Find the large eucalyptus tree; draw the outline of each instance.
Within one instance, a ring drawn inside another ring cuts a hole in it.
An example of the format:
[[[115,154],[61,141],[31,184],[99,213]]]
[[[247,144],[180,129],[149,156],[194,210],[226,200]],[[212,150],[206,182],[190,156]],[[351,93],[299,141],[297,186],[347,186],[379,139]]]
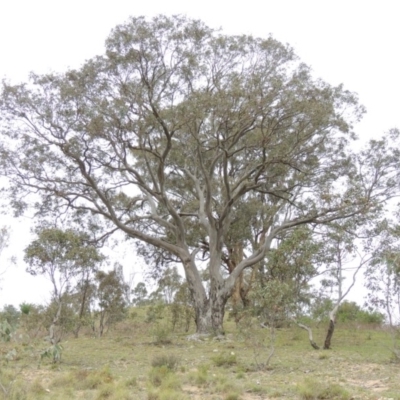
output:
[[[152,19],[132,18],[125,24],[116,27],[107,40],[105,54],[89,60],[79,69],[60,74],[32,75],[29,83],[18,85],[4,83],[1,98],[2,169],[11,181],[9,195],[16,210],[22,212],[28,205],[29,194],[35,194],[38,213],[62,213],[95,214],[103,218],[105,233],[120,229],[129,237],[148,244],[169,254],[182,262],[195,307],[197,332],[222,331],[225,305],[240,274],[263,259],[278,233],[302,224],[323,224],[357,215],[364,218],[393,187],[380,183],[390,171],[379,164],[356,167],[357,159],[349,152],[349,142],[354,139],[352,124],[359,119],[363,111],[354,94],[311,77],[309,68],[298,60],[291,48],[271,38],[261,39],[250,36],[226,36],[209,28],[199,21],[178,17],[159,16]],[[243,253],[228,274],[222,266],[224,257],[238,242]],[[203,286],[200,271],[204,263],[199,260],[205,251],[210,278],[209,291]],[[365,166],[376,179],[361,180],[360,176]]]

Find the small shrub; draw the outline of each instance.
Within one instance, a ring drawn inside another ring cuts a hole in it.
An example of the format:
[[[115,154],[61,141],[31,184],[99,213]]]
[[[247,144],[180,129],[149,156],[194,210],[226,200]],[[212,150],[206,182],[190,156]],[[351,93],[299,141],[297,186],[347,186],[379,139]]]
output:
[[[213,361],[216,366],[219,367],[223,366],[225,367],[229,367],[234,365],[237,363],[236,354],[232,352],[230,353],[221,353],[213,357]]]
[[[160,302],[156,302],[158,303],[152,304],[147,308],[145,321],[148,323],[156,322],[158,320],[163,318],[163,315],[165,311],[166,306],[165,303]]]
[[[73,375],[74,375],[74,380],[76,388],[80,390],[92,389],[96,389],[104,384],[113,382],[113,377],[108,366],[106,366],[101,369],[96,371],[75,371]]]
[[[177,390],[181,388],[181,382],[179,377],[174,373],[168,373],[165,378],[162,382],[161,385],[161,389],[164,390]]]
[[[151,363],[152,367],[160,367],[164,366],[171,370],[171,371],[176,370],[177,367],[179,363],[179,358],[174,355],[171,354],[167,355],[159,355],[154,357]]]
[[[168,324],[164,323],[158,323],[154,328],[152,332],[153,340],[154,344],[161,345],[170,344],[171,342],[171,329]]]
[[[163,381],[166,379],[167,375],[171,373],[171,370],[165,366],[162,366],[158,367],[154,367],[150,370],[149,375],[149,379],[152,385],[156,387],[160,387]]]
[[[0,322],[0,338],[5,342],[9,342],[11,339],[13,331],[13,329],[9,322],[7,320],[3,320],[5,321]]]
[[[224,400],[240,400],[241,396],[237,393],[228,393],[224,398]]]
[[[53,363],[59,362],[61,361],[63,346],[59,344],[55,344],[50,346],[46,349],[40,354],[40,361],[41,361],[45,358],[52,358]]]
[[[244,379],[245,377],[245,373],[243,371],[239,371],[236,375],[236,379]]]
[[[102,385],[99,389],[96,399],[97,400],[109,399],[110,398],[113,396],[115,389],[113,384],[107,383],[109,384]]]
[[[23,302],[25,303],[21,303],[19,307],[20,307],[20,312],[25,315],[29,315],[33,307],[33,305]]]
[[[208,366],[206,365],[200,365],[196,373],[191,373],[190,376],[191,380],[195,385],[200,386],[206,386],[208,383]]]
[[[323,383],[308,379],[301,384],[297,388],[298,393],[301,399],[306,400],[328,400],[332,399],[337,400],[350,400],[352,397],[344,388],[337,384]]]

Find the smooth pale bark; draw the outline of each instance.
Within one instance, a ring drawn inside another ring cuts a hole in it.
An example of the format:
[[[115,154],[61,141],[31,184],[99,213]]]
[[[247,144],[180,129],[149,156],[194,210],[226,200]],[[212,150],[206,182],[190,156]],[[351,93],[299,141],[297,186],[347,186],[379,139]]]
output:
[[[299,327],[307,331],[308,332],[309,340],[310,343],[313,348],[317,350],[319,349],[319,347],[314,340],[313,337],[312,329],[309,327],[303,324],[298,322],[297,320],[293,319],[292,319]]]
[[[62,303],[60,299],[58,299],[57,302],[58,308],[57,306],[57,311],[55,315],[49,328],[49,340],[52,345],[55,345],[59,343],[61,339],[60,335],[56,336],[55,329],[57,324],[60,318],[61,314],[62,307]]]

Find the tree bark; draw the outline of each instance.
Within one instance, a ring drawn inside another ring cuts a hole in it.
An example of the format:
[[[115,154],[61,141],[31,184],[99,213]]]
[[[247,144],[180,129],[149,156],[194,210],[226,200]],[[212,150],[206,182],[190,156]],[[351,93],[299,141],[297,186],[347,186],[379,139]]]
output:
[[[55,329],[57,322],[58,322],[61,315],[62,306],[62,302],[59,298],[57,301],[58,306],[56,314],[53,319],[51,324],[49,328],[49,338],[51,345],[55,345],[59,343],[61,339],[60,335],[59,334],[57,338],[56,336]]]
[[[331,340],[334,332],[335,326],[334,320],[330,319],[329,326],[326,338],[325,337],[324,347],[322,348],[326,349],[330,349],[331,344]]]
[[[330,319],[327,334],[325,340],[323,349],[330,349],[331,347],[331,342],[335,327],[336,315],[338,311],[339,305],[340,303],[338,302],[331,312],[329,314]]]
[[[311,345],[314,349],[319,350],[319,347],[313,339],[313,336],[311,328],[303,324],[298,322],[296,319],[292,318],[293,321],[301,328],[307,331],[309,336],[309,341]]]

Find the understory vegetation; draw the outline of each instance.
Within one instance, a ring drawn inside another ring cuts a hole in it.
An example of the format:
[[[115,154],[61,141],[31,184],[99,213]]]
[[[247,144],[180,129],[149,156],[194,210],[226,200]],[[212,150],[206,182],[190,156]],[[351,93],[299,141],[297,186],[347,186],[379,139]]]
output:
[[[392,336],[384,324],[366,323],[355,316],[349,317],[348,309],[357,308],[349,302],[338,315],[338,326],[331,350],[314,350],[308,345],[306,333],[293,323],[274,330],[274,354],[271,358],[271,329],[261,327],[256,316],[245,326],[236,324],[234,314],[227,313],[225,320],[226,337],[206,337],[201,340],[186,340],[195,328],[192,321],[188,333],[184,323],[174,323],[173,305],[158,303],[159,314],[154,318],[154,304],[130,307],[123,318],[100,337],[95,337],[89,326],[83,327],[77,339],[72,332],[66,334],[62,346],[62,356],[54,362],[53,355],[46,356],[42,333],[46,333],[46,326],[41,326],[40,313],[25,314],[10,306],[4,308],[1,314],[2,326],[9,320],[9,336],[2,331],[0,381],[1,399],[148,399],[152,400],[201,399],[331,399],[400,399],[400,384],[398,380],[398,362],[392,351]],[[317,340],[326,334],[326,326],[307,316]],[[36,328],[33,319],[39,324]]]

